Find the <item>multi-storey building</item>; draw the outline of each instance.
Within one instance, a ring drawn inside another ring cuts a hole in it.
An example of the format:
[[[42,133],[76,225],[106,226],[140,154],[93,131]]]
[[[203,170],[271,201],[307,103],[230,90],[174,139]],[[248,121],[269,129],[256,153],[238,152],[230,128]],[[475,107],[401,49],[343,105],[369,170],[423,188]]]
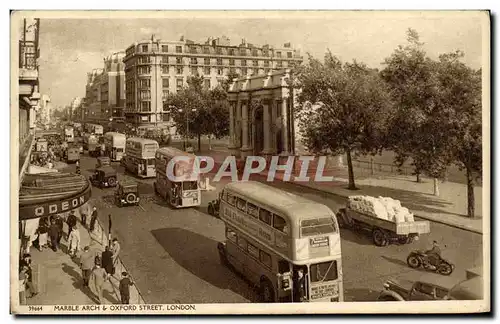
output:
[[[36,111],[39,107],[39,101],[41,97],[39,90],[39,77],[38,60],[40,52],[39,47],[39,37],[40,19],[23,19],[21,28],[21,39],[19,43],[19,124],[19,184],[21,184],[26,169],[29,161],[34,141],[34,134],[36,119]]]
[[[124,119],[125,89],[125,78],[124,65],[122,61],[124,55],[123,51],[112,55],[104,59],[104,68],[100,69],[94,69],[88,76],[86,88],[85,105],[86,120],[103,123],[107,123],[113,120],[117,120]]]
[[[285,44],[282,48],[275,48],[268,45],[258,47],[243,40],[239,46],[231,45],[229,39],[224,36],[220,38],[210,38],[204,43],[198,43],[182,38],[178,41],[164,41],[153,37],[149,40],[138,42],[128,47],[123,60],[125,64],[126,94],[125,114],[127,121],[139,125],[156,125],[166,123],[170,118],[168,114],[169,109],[166,104],[168,93],[173,93],[185,86],[188,77],[194,75],[203,76],[205,88],[213,88],[222,83],[228,74],[237,74],[241,76],[263,75],[273,71],[292,67],[303,62],[298,50],[292,49],[290,43]]]
[[[50,95],[44,94],[41,96],[40,105],[40,111],[38,115],[37,116],[40,123],[41,124],[45,126],[49,126],[51,122],[51,111],[52,109],[51,104],[51,100],[49,96]]]

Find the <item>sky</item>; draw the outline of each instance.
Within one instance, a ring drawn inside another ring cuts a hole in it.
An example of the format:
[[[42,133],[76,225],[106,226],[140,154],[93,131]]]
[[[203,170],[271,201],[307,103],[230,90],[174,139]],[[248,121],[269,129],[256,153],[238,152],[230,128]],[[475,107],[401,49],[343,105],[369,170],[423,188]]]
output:
[[[208,37],[229,36],[232,45],[239,45],[243,38],[249,43],[260,45],[268,43],[277,47],[289,42],[303,54],[309,53],[320,60],[328,49],[342,60],[349,61],[355,59],[375,68],[383,68],[382,61],[391,54],[398,45],[404,45],[406,41],[406,31],[409,27],[418,31],[426,52],[432,58],[437,58],[439,54],[459,50],[465,53],[464,62],[474,68],[481,68],[484,24],[481,16],[473,12],[428,12],[423,14],[418,12],[316,12],[312,11],[294,12],[255,12],[165,13],[147,16],[143,13],[126,14],[120,17],[101,14],[90,19],[82,13],[64,18],[56,15],[41,18],[40,37],[40,83],[41,93],[50,95],[54,107],[68,105],[75,96],[84,97],[87,73],[96,68],[103,68],[103,57],[115,52],[124,50],[134,42],[151,38],[152,34],[163,40],[179,40],[180,36],[198,42],[205,42]]]

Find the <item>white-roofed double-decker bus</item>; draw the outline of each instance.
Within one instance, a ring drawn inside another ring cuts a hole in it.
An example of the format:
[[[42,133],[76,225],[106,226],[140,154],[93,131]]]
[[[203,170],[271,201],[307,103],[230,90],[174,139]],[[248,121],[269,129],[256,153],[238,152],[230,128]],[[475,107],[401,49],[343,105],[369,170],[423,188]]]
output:
[[[122,163],[128,171],[142,178],[150,178],[156,176],[155,165],[155,154],[159,147],[159,144],[153,140],[141,138],[129,138],[126,140],[125,155],[122,159]]]
[[[230,265],[251,282],[260,288],[260,294],[264,302],[343,302],[343,289],[340,233],[334,212],[326,206],[307,199],[258,182],[246,181],[226,184],[221,195],[219,216],[225,224],[226,241],[218,245],[219,253],[222,262]]]

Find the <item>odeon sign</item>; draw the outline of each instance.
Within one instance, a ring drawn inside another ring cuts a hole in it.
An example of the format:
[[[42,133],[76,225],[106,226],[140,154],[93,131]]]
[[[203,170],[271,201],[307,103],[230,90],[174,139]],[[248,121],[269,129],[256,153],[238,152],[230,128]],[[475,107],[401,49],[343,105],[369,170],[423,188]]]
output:
[[[47,216],[56,214],[66,212],[79,207],[85,204],[90,198],[91,194],[90,185],[85,191],[74,196],[70,198],[63,199],[41,204],[35,204],[27,206],[20,206],[19,213],[19,219],[22,220],[35,218]]]

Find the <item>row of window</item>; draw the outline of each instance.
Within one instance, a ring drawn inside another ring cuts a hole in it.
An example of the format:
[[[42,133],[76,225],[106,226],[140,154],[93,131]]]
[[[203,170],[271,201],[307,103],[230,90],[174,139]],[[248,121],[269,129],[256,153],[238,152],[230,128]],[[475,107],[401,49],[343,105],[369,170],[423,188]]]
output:
[[[235,243],[242,249],[252,257],[271,270],[272,266],[272,260],[270,255],[266,252],[258,248],[252,244],[248,242],[244,237],[238,236],[236,232],[231,229],[226,228],[226,235],[227,239]]]
[[[269,60],[261,61],[256,60],[252,60],[251,66],[256,67],[268,67],[271,65]],[[222,58],[216,58],[216,65],[228,65],[233,66],[237,65],[235,59],[230,59],[224,63]],[[151,64],[151,59],[147,56],[143,56],[138,59],[138,64]],[[201,61],[196,58],[190,58],[190,65],[199,65]],[[163,57],[161,64],[174,64],[173,60],[170,63],[168,57]],[[175,64],[180,65],[184,64],[182,57],[176,57]],[[203,65],[212,65],[210,58],[203,58]],[[287,61],[276,61],[276,66],[286,66]],[[240,60],[240,66],[250,66],[246,60]],[[131,65],[126,69],[130,69]]]
[[[237,71],[240,71],[242,75],[252,74],[257,73],[259,69],[245,68],[245,67],[237,69],[231,66],[228,71],[231,73],[237,73]],[[151,74],[151,67],[147,66],[141,66],[137,68],[138,75],[147,75]],[[184,74],[184,66],[176,66],[175,71],[178,76]],[[201,71],[203,74],[207,75],[211,74],[212,68],[208,67],[203,67]],[[200,70],[198,67],[191,67],[190,73],[194,75],[198,74]],[[170,74],[169,66],[163,66],[161,74]],[[217,75],[224,75],[224,68],[217,68]],[[261,69],[265,74],[269,73],[272,69],[267,68]],[[278,64],[277,68],[282,68],[282,66]]]
[[[223,192],[222,199],[232,206],[234,206],[241,211],[257,219],[263,223],[268,225],[284,233],[289,233],[289,227],[288,227],[285,219],[280,216],[273,213],[261,207],[255,205],[239,197],[232,195],[227,192]]]
[[[210,46],[203,46],[202,48],[198,47],[189,47],[188,52],[192,54],[210,54],[229,55],[234,56],[238,55],[243,56],[248,56],[249,53],[252,56],[269,56],[272,52],[266,49],[261,50],[255,49],[249,50],[245,48],[239,48],[238,50],[234,48],[230,48],[228,49],[220,47],[216,47],[214,52]],[[140,45],[140,52],[144,53],[161,51],[163,53],[167,53],[171,50],[174,51],[174,46],[175,46],[175,53],[183,53],[183,45],[174,45],[169,48],[169,45],[160,45],[160,48],[158,48],[157,44],[152,44],[144,44]],[[282,57],[293,58],[293,51],[287,51],[286,54],[279,51],[275,52],[276,57],[280,58]],[[128,56],[133,53],[133,49],[126,52]]]

